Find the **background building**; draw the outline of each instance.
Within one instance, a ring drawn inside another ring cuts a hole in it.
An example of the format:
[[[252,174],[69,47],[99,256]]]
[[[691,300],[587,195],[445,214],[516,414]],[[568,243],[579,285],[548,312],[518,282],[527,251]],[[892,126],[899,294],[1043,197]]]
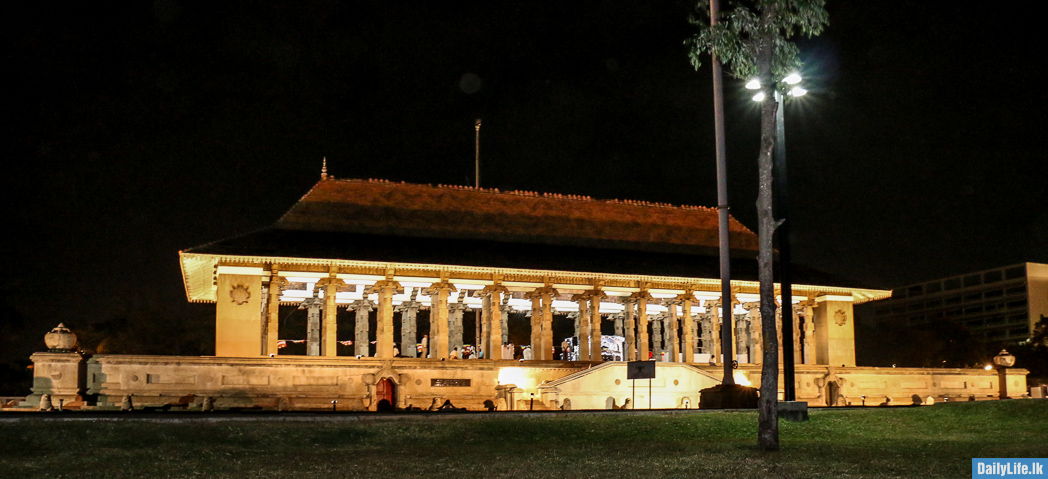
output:
[[[860,314],[876,325],[907,329],[926,327],[932,323],[947,320],[966,327],[974,340],[989,345],[1016,343],[1029,339],[1037,322],[1048,316],[1048,264],[1022,263],[1013,265],[938,279],[893,289],[891,297],[864,305]]]

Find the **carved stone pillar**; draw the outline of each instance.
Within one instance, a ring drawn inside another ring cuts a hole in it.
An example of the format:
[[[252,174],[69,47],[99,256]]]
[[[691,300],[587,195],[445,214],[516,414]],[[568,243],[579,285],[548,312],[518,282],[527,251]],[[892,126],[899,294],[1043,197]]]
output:
[[[710,316],[710,345],[706,351],[712,355],[712,361],[715,363],[723,362],[723,355],[721,343],[722,326],[723,322],[721,317],[722,313],[721,302],[718,298],[717,300],[708,300],[704,302],[704,306],[707,312]]]
[[[324,356],[337,356],[337,318],[336,293],[338,288],[345,285],[344,281],[336,277],[336,271],[333,266],[328,278],[320,279],[317,284],[317,288],[323,288],[324,294],[323,325],[321,333],[323,337],[321,345],[320,354]]]
[[[793,342],[792,346],[794,349],[794,364],[802,364],[802,350],[801,345],[802,337],[800,327],[800,318],[799,313],[800,309],[795,305],[791,305],[790,309],[792,318],[793,338]]]
[[[612,333],[616,336],[625,337],[624,327],[624,323],[625,315],[621,313],[612,316],[611,319],[613,321],[614,333]]]
[[[500,305],[501,332],[501,340],[502,344],[509,344],[509,337],[508,333],[509,315],[513,312],[513,308],[507,302]],[[513,359],[512,357],[503,359]]]
[[[348,310],[355,311],[354,354],[365,357],[369,357],[369,312],[374,308],[374,303],[365,298],[349,304]]]
[[[640,290],[629,297],[637,303],[637,348],[639,352],[639,356],[636,360],[647,361],[649,358],[649,344],[648,327],[647,302],[652,299],[646,288]]]
[[[300,304],[299,309],[305,309],[308,311],[307,320],[307,336],[306,340],[307,350],[307,356],[319,356],[321,352],[321,311],[323,308],[323,301],[318,297],[319,291],[314,287],[313,296],[304,300]]]
[[[417,357],[417,347],[418,342],[417,329],[417,312],[424,305],[416,300],[417,290],[413,290],[410,300],[403,302],[394,309],[401,313],[401,326],[400,351],[401,355],[408,357]]]
[[[403,292],[403,287],[397,282],[392,279],[392,275],[387,275],[387,279],[379,282],[372,286],[368,293],[377,293],[378,297],[376,339],[377,345],[375,357],[385,359],[392,358],[394,342],[393,331],[393,311],[392,298],[393,294]]]
[[[537,357],[544,360],[554,360],[554,341],[552,327],[553,314],[552,309],[552,301],[557,292],[548,282],[547,285],[537,291],[540,293],[542,301],[541,338],[541,347],[542,355]]]
[[[288,283],[285,278],[278,276],[278,271],[276,267],[272,267],[268,289],[267,315],[263,332],[263,346],[262,355],[267,356],[271,354],[275,355],[279,352],[277,346],[279,339],[279,301],[281,293],[286,287]]]
[[[652,352],[656,361],[663,361],[662,354],[663,350],[662,345],[663,336],[662,331],[662,321],[665,316],[661,314],[652,319]]]
[[[461,354],[464,342],[464,335],[463,316],[467,306],[462,303],[449,303],[448,308],[449,309],[448,324],[449,337],[448,344],[451,350],[458,348]]]
[[[803,309],[804,320],[803,357],[804,364],[816,364],[816,334],[814,316],[814,309],[815,303],[814,298],[810,298],[798,304],[798,307]]]
[[[484,350],[485,358],[497,360],[502,359],[502,338],[501,301],[502,295],[508,292],[506,288],[497,283],[493,285],[487,286],[482,290],[484,319],[483,321],[485,330],[484,339],[485,345]]]
[[[597,289],[588,292],[590,301],[590,306],[589,311],[591,316],[590,321],[590,361],[602,361],[602,342],[600,304],[602,298],[606,297],[606,293]]]
[[[541,304],[541,295],[534,292],[529,292],[525,297],[531,300],[530,323],[530,342],[532,349],[534,359],[543,359],[541,347],[541,323],[542,319]]]
[[[741,354],[747,354],[746,361],[739,361],[740,363],[747,362],[751,362],[748,346],[750,340],[749,335],[750,329],[749,318],[749,314],[734,314],[733,312],[735,329],[735,351],[736,357]]]
[[[426,291],[431,298],[429,348],[433,352],[429,355],[435,359],[448,359],[450,348],[449,344],[451,335],[449,331],[449,311],[448,296],[451,291],[456,291],[456,287],[448,281],[446,277],[442,277],[440,281],[432,284]]]
[[[629,361],[637,361],[635,329],[636,301],[631,298],[624,301],[625,307],[624,311],[625,315],[625,358]]]
[[[591,316],[589,312],[588,297],[586,294],[573,295],[573,300],[577,302],[579,308],[578,317],[577,337],[578,345],[578,355],[577,360],[582,361],[590,361],[590,320]]]
[[[744,307],[747,311],[746,319],[747,325],[747,340],[744,344],[748,349],[749,356],[747,362],[752,363],[763,362],[762,355],[763,351],[761,317],[760,315],[759,302],[754,302],[750,303],[745,303]]]
[[[694,356],[696,339],[695,330],[696,332],[695,323],[692,316],[692,304],[696,299],[691,291],[687,291],[683,294],[678,296],[677,299],[680,303],[683,323],[682,328],[684,336],[682,343],[683,346],[681,352],[683,356],[683,362],[687,364],[694,364]]]
[[[667,300],[662,303],[668,309],[664,321],[665,348],[667,355],[667,362],[678,362],[679,344],[677,339],[679,322],[678,318],[677,303],[675,300]]]
[[[699,352],[703,354],[709,354],[715,362],[715,350],[713,338],[714,330],[713,323],[715,315],[708,312],[698,315],[700,331],[700,343],[701,341]],[[709,310],[708,306],[706,309]]]

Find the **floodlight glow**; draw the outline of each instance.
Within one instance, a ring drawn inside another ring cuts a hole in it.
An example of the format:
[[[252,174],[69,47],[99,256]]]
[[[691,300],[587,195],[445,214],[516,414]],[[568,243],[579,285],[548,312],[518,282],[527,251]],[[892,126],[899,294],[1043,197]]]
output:
[[[758,93],[752,97],[752,100],[756,102],[760,102],[764,101],[765,96],[763,92],[759,92],[761,93]]]
[[[789,85],[793,85],[798,83],[802,80],[799,74],[795,73],[791,73],[782,80]]]
[[[804,96],[807,92],[807,90],[803,88],[798,86],[791,89],[788,94],[791,96],[796,97]]]
[[[754,90],[760,89],[760,83],[758,79],[751,79],[745,84],[745,88],[747,89]]]

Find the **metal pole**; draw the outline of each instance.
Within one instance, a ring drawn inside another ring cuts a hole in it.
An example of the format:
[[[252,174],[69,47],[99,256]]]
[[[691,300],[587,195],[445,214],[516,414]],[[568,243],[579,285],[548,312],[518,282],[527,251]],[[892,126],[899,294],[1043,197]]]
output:
[[[480,187],[480,177],[479,154],[479,132],[481,125],[481,119],[478,118],[475,122],[475,131],[476,129],[475,140],[475,187],[478,188]]]
[[[727,178],[722,75],[722,68],[715,51],[712,58],[715,122],[717,190],[719,221],[719,252],[722,300],[722,332],[721,336],[722,348],[723,377],[722,384],[726,386],[735,386],[732,369],[733,347],[732,327],[733,323],[730,276],[729,212],[727,186]],[[711,28],[717,24],[719,12],[719,0],[710,0],[710,8]]]
[[[776,143],[774,151],[773,173],[774,207],[776,211],[776,217],[782,221],[776,231],[779,251],[779,264],[778,269],[780,276],[782,312],[781,328],[782,327],[784,401],[795,401],[795,368],[793,328],[792,287],[790,271],[790,259],[789,223],[784,124],[784,113],[785,103],[783,97],[776,88],[774,96],[777,103],[776,120]]]

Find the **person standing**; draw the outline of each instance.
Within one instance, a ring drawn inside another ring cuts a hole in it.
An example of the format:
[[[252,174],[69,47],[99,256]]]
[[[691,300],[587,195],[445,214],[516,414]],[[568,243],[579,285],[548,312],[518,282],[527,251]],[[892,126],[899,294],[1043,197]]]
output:
[[[424,335],[422,339],[422,343],[423,358],[428,358],[429,356],[429,344],[428,335]]]

